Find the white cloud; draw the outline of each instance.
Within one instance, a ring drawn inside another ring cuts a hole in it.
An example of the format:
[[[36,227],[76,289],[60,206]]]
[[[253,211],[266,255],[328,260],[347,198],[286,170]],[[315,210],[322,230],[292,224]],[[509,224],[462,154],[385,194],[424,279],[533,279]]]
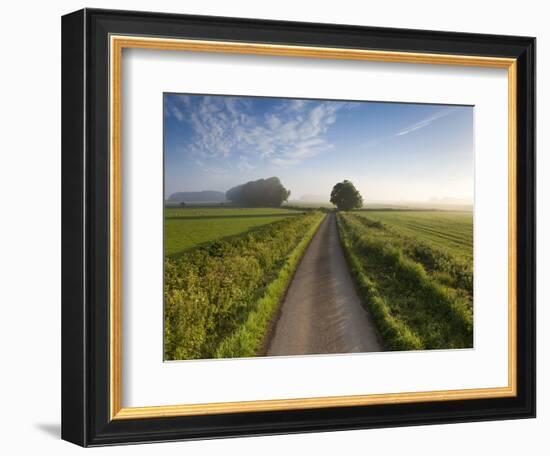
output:
[[[171,112],[180,122],[184,120],[184,118],[183,114],[180,110],[179,108],[178,108],[174,105],[170,106]]]
[[[256,167],[249,163],[248,159],[246,156],[240,155],[242,156],[239,156],[238,168],[243,172],[248,171],[255,169],[255,168]]]
[[[306,100],[296,99],[294,99],[289,101],[287,105],[281,108],[286,110],[293,111],[300,111],[305,106],[306,102]]]
[[[445,117],[452,113],[455,110],[452,108],[446,108],[423,120],[408,126],[397,133],[396,136],[402,136],[418,130],[423,128],[431,124],[437,120],[441,118]]]
[[[265,113],[260,113],[253,106],[254,101],[245,98],[212,96],[204,96],[200,97],[181,95],[173,98],[168,106],[168,112],[181,122],[185,122],[192,128],[192,135],[187,144],[183,145],[185,152],[201,160],[213,160],[228,159],[239,170],[252,169],[255,161],[266,161],[277,166],[290,166],[317,155],[332,147],[326,137],[327,130],[337,120],[337,113],[347,104],[339,102],[323,102],[304,100],[293,100],[278,104],[276,109],[272,109]]]

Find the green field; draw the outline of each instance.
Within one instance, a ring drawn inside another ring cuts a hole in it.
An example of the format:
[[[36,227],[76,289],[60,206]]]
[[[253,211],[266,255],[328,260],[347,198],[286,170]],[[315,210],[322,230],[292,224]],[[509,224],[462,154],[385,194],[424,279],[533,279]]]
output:
[[[472,214],[464,212],[420,211],[371,211],[365,210],[339,214],[338,221],[341,238],[354,278],[365,303],[372,313],[387,349],[394,350],[473,347],[473,273]]]
[[[261,352],[269,326],[300,260],[325,215],[322,211],[281,208],[175,207],[165,209],[165,334],[164,355],[167,360],[241,357],[254,356]],[[359,293],[372,316],[387,350],[462,348],[473,347],[473,213],[429,210],[376,210],[340,211],[337,218],[341,241]]]
[[[165,211],[165,255],[170,256],[178,255],[196,247],[218,239],[237,235],[258,227],[281,220],[287,217],[299,216],[302,212],[296,210],[280,208],[224,208],[220,207],[182,208],[167,207]]]
[[[405,211],[395,210],[375,211],[367,210],[355,212],[356,214],[383,223],[395,231],[407,236],[411,236],[436,248],[447,251],[455,257],[462,258],[471,262],[473,257],[473,212],[433,211]]]
[[[280,209],[232,209],[208,208],[204,209],[181,209],[167,210],[167,251],[177,254],[165,257],[164,290],[165,313],[164,354],[166,360],[240,357],[255,356],[261,348],[269,325],[291,278],[302,256],[325,214],[315,211],[302,212]]]

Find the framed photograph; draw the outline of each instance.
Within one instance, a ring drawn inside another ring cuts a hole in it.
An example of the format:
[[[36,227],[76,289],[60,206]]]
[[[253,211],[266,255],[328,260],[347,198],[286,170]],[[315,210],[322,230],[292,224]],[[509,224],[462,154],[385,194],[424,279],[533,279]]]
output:
[[[62,438],[82,446],[535,417],[535,38],[86,9],[62,18],[62,249]]]

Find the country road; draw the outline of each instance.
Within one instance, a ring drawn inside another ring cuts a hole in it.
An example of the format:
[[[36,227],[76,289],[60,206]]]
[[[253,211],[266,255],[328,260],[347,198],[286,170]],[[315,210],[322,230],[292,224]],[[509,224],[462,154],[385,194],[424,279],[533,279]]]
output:
[[[382,351],[382,347],[377,337],[375,328],[371,318],[364,309],[355,290],[340,242],[334,213],[330,213],[322,223],[305,253],[290,285],[281,307],[280,313],[267,348],[267,356],[286,355],[324,354]]]

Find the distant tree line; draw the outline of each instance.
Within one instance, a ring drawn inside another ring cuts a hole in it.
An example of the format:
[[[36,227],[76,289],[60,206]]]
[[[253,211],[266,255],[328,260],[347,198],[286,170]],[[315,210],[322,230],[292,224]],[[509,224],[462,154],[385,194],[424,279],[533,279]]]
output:
[[[278,177],[273,177],[265,179],[260,179],[255,181],[251,181],[241,185],[232,188],[226,192],[226,199],[237,205],[258,207],[263,206],[274,207],[278,207],[289,198],[291,192],[283,186]]]

